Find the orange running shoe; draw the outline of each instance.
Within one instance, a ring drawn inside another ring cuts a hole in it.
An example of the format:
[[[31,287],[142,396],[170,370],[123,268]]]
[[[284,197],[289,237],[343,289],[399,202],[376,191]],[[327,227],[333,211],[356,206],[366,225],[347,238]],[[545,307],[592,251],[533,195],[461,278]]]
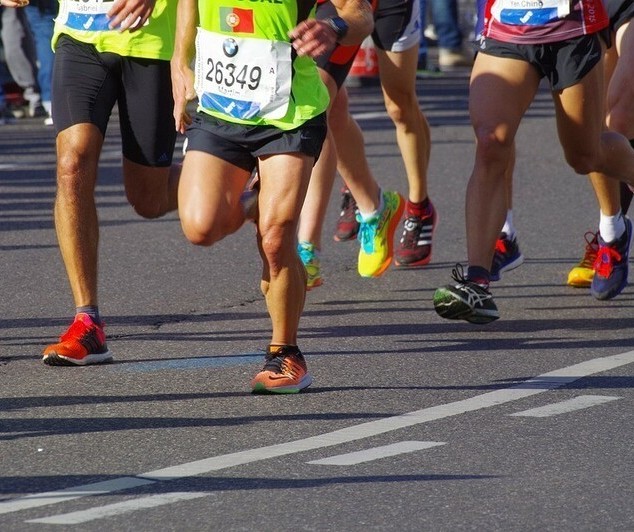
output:
[[[264,367],[253,379],[251,385],[253,393],[278,393],[282,394],[297,393],[306,388],[312,383],[312,377],[308,374],[306,363],[302,354],[296,346],[283,345],[285,346],[269,346]]]
[[[48,365],[65,366],[97,364],[112,360],[112,354],[107,347],[103,326],[96,324],[88,314],[79,313],[69,328],[61,337],[59,343],[49,345],[43,352],[43,362]]]

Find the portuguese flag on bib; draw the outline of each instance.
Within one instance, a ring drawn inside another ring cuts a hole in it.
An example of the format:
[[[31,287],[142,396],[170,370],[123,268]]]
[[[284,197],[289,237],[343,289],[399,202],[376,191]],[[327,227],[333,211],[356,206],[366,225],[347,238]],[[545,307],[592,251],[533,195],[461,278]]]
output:
[[[220,27],[221,31],[242,33],[254,33],[254,29],[253,10],[228,7],[220,7]]]

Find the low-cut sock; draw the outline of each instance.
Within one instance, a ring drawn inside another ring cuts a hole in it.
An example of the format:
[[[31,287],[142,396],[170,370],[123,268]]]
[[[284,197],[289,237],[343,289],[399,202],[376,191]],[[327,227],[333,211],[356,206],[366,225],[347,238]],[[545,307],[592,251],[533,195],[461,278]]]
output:
[[[513,224],[513,212],[509,209],[506,216],[505,222],[501,231],[506,234],[509,240],[514,240],[516,232],[515,228]]]
[[[428,197],[420,202],[413,202],[408,199],[406,202],[406,215],[409,217],[415,217],[419,218],[428,217],[431,213],[430,202]]]
[[[599,232],[604,242],[611,243],[621,237],[625,231],[625,221],[621,212],[618,213],[612,216],[607,216],[601,212],[600,215]]]
[[[98,306],[94,305],[90,305],[86,306],[82,306],[76,307],[76,314],[83,313],[89,315],[94,322],[99,325],[103,325],[101,319]]]
[[[370,213],[364,213],[359,208],[359,214],[361,218],[361,221],[366,222],[378,216],[379,213],[381,213],[384,207],[384,201],[382,189],[379,189],[379,203],[378,208]]]

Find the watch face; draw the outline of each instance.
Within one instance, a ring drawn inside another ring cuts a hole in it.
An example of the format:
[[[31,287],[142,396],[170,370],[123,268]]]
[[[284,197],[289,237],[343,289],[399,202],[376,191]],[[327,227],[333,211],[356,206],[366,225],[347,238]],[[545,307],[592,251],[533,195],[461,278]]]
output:
[[[333,29],[336,31],[337,35],[341,38],[345,37],[348,30],[348,25],[345,20],[340,17],[332,17],[331,20]]]

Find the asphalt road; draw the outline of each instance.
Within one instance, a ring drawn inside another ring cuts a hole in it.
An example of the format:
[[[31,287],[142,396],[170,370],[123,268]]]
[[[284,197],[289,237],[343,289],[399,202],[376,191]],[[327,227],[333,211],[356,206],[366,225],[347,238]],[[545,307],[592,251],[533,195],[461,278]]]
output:
[[[250,224],[212,248],[195,248],[184,239],[175,213],[153,222],[138,218],[124,199],[119,172],[119,138],[113,121],[103,156],[97,196],[101,223],[100,302],[115,363],[87,368],[47,367],[38,360],[41,349],[67,327],[74,308],[57,248],[51,213],[54,194],[54,138],[52,130],[28,119],[0,130],[0,530],[316,530],[360,531],[365,530],[634,530],[634,466],[634,342],[632,338],[634,291],[630,286],[614,301],[596,302],[587,290],[565,287],[566,273],[583,254],[583,234],[598,224],[598,209],[588,182],[566,166],[558,143],[549,93],[541,90],[519,131],[513,212],[526,262],[492,287],[502,319],[485,326],[442,320],[433,312],[432,291],[449,281],[452,265],[465,259],[464,194],[473,159],[473,135],[467,119],[467,76],[460,73],[419,80],[420,103],[432,126],[431,196],[440,215],[431,265],[416,271],[390,270],[380,279],[361,279],[356,272],[357,242],[335,243],[331,238],[339,205],[338,194],[332,197],[322,258],[325,285],[309,293],[299,339],[315,380],[313,386],[299,396],[252,396],[248,381],[259,368],[271,329],[259,287],[259,261]],[[372,169],[383,186],[407,192],[393,130],[376,87],[351,89],[353,110],[364,130]]]

